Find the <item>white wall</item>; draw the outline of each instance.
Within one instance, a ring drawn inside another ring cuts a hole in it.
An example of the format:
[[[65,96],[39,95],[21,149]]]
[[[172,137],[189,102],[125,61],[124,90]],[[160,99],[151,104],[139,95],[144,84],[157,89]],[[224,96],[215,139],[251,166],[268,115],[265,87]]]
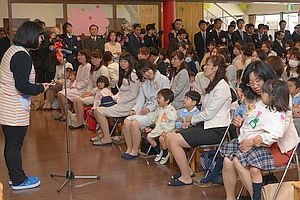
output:
[[[56,18],[63,18],[63,5],[61,4],[39,4],[19,3],[16,3],[12,4],[12,18],[30,18],[30,20],[39,19],[45,22],[47,27],[55,26],[56,24]]]
[[[3,18],[8,18],[8,1],[6,0],[0,0],[0,6],[1,4],[0,9],[0,27],[3,27]]]

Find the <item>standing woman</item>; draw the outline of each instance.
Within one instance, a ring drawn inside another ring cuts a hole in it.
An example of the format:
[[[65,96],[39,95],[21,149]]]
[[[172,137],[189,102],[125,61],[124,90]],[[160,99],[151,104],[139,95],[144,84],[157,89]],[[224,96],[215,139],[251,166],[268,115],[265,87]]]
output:
[[[183,101],[185,97],[185,95],[190,89],[189,78],[189,74],[187,69],[187,65],[184,58],[184,54],[180,51],[176,51],[172,54],[172,58],[171,62],[174,68],[174,75],[171,82],[171,90],[173,91],[174,95],[174,100],[172,103],[175,109],[179,109],[183,107]]]
[[[48,86],[46,83],[40,84],[34,84],[35,73],[31,58],[29,51],[37,49],[41,41],[41,37],[43,30],[41,26],[34,22],[26,21],[18,29],[14,37],[13,44],[6,52],[2,60],[0,67],[0,103],[1,107],[0,112],[0,122],[5,138],[5,142],[4,155],[10,178],[12,182],[11,188],[15,190],[35,188],[40,185],[40,181],[38,177],[34,176],[26,176],[22,166],[21,150],[30,120],[30,96],[39,94],[47,90]]]

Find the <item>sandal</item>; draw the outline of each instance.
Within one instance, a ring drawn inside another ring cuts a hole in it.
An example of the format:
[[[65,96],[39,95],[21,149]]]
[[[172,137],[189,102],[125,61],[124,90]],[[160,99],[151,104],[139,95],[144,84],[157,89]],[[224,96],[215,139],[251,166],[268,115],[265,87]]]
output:
[[[113,143],[111,142],[107,143],[103,143],[102,141],[102,137],[101,139],[97,140],[99,141],[93,142],[94,147],[95,146],[101,146],[110,145]]]
[[[104,137],[102,135],[102,137],[99,135],[96,136],[90,139],[90,142],[95,142],[100,140]]]
[[[138,155],[132,155],[125,153],[124,153],[122,158],[126,160],[131,160],[135,159],[139,157],[139,153]]]
[[[66,121],[66,116],[62,116],[59,120],[60,121],[62,121],[60,122]]]
[[[179,172],[178,174],[176,174],[170,177],[172,178],[169,179],[173,180],[177,179],[182,176],[181,175]],[[189,176],[192,178],[196,176],[195,173],[193,173]]]
[[[54,118],[55,120],[59,120],[64,116],[60,114]]]
[[[180,186],[193,185],[193,181],[189,183],[185,183],[177,179],[173,179],[175,180],[172,180],[168,182],[168,186]]]

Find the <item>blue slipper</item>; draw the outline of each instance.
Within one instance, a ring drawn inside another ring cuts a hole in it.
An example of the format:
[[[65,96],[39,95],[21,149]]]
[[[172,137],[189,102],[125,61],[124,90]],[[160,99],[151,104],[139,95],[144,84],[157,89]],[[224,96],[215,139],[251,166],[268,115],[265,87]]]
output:
[[[127,160],[131,160],[139,157],[139,155],[134,155],[136,156],[128,154],[124,154],[123,159]]]
[[[121,156],[121,158],[122,158],[126,159],[124,158],[126,155],[130,155],[129,154],[125,152],[125,154],[124,152]]]

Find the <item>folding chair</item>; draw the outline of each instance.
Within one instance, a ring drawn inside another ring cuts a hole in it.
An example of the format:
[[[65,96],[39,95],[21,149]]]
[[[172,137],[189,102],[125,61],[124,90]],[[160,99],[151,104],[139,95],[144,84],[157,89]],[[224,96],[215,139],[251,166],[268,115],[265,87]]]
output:
[[[295,158],[297,167],[298,177],[298,181],[300,178],[299,163],[297,151],[297,145],[293,150],[293,151],[289,160],[286,166],[282,167],[278,167],[275,169],[271,171],[268,172],[272,172],[281,171],[283,170],[284,172],[280,180],[278,185],[277,186],[273,197],[272,200],[276,200],[276,198],[278,194],[280,191],[281,186],[288,170],[291,166],[292,161],[295,156]],[[244,189],[244,185],[243,185],[238,195],[237,200],[239,200]]]
[[[200,148],[206,149],[213,148],[217,148],[216,153],[215,153],[211,163],[213,164],[215,161],[222,145],[224,142],[226,138],[227,135],[230,140],[230,138],[229,129],[231,125],[231,123],[233,119],[234,113],[236,109],[238,106],[238,104],[236,105],[237,102],[235,101],[236,102],[232,102],[230,112],[230,117],[231,121],[227,127],[221,140],[219,144],[201,145],[194,148],[190,157],[189,158],[188,163],[191,164],[192,160],[193,159],[197,149]],[[204,178],[208,178],[207,177],[210,172],[214,167],[215,166],[210,166],[206,173]]]
[[[211,148],[215,148],[217,147],[216,153],[215,153],[211,162],[212,164],[213,165],[213,164],[215,161],[222,145],[226,138],[227,135],[228,137],[229,130],[231,123],[227,126],[227,127],[224,133],[220,143],[216,144],[206,145],[201,145],[194,148],[190,157],[189,158],[188,163],[191,163],[192,159],[193,159],[197,149],[200,148],[206,149]],[[207,177],[210,172],[214,167],[215,166],[212,166],[207,170],[207,171],[204,177],[204,178],[208,178]]]

